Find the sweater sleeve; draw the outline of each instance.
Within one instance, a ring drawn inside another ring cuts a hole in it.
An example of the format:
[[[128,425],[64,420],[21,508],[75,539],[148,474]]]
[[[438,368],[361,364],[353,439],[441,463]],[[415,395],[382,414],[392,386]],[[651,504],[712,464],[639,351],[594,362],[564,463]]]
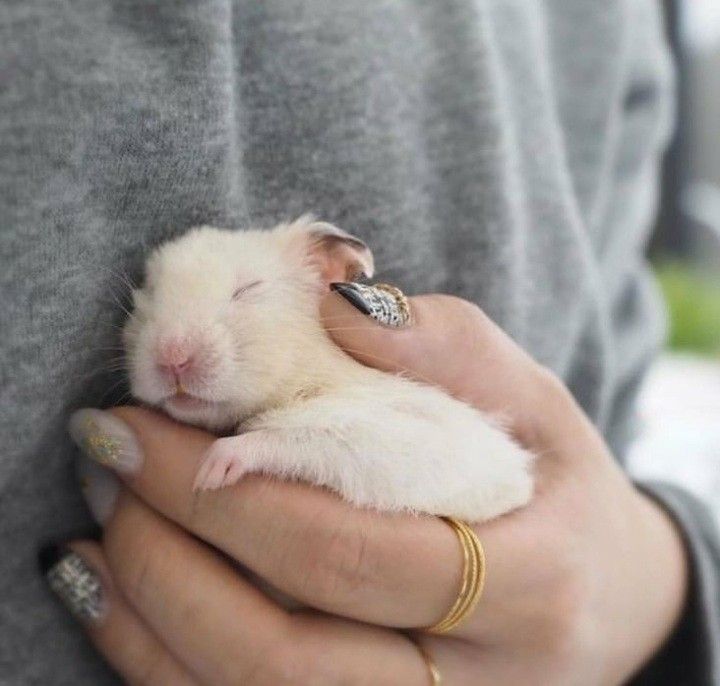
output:
[[[673,634],[661,650],[632,682],[633,686],[715,686],[720,683],[720,542],[716,525],[710,512],[700,501],[682,489],[666,483],[652,482],[637,485],[665,509],[677,523],[683,535],[690,565],[690,581],[687,601],[683,616]]]

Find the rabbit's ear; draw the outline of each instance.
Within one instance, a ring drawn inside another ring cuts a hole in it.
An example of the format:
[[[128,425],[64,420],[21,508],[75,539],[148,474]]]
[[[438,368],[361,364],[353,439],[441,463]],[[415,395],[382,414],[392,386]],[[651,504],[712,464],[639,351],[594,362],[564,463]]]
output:
[[[374,258],[368,246],[360,239],[331,224],[303,217],[287,226],[285,230],[293,235],[293,242],[300,241],[306,259],[318,273],[324,285],[336,282],[352,281],[362,276],[369,278],[374,274]]]

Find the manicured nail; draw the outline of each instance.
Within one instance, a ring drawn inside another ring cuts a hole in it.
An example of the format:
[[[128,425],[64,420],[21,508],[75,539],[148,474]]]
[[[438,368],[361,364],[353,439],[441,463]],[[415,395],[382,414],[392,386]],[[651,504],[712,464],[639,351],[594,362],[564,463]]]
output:
[[[377,284],[370,286],[352,282],[331,283],[330,288],[343,297],[360,311],[382,324],[391,327],[404,327],[410,323],[410,309],[408,300],[401,290],[388,284]]]
[[[120,419],[108,412],[92,409],[82,409],[74,412],[70,419],[68,429],[72,439],[88,457],[101,464],[123,473],[132,474],[139,470],[142,463],[142,454],[137,440],[132,430]]]
[[[106,612],[107,606],[100,577],[77,553],[65,547],[52,544],[40,550],[38,556],[39,566],[51,589],[61,600],[75,617],[83,621],[96,622],[102,619]]]
[[[83,495],[94,519],[98,524],[103,525],[110,517],[114,509],[118,496],[120,483],[118,478],[111,470],[84,456],[79,456],[76,467],[77,473]]]

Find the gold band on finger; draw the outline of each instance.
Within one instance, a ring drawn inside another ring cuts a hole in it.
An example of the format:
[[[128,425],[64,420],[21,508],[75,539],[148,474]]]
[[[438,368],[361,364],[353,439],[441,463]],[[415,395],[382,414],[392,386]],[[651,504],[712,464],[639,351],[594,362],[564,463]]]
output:
[[[455,628],[473,612],[482,594],[485,580],[485,571],[486,567],[483,547],[474,531],[467,524],[452,517],[441,517],[456,533],[460,542],[463,554],[463,569],[461,586],[457,599],[444,618],[434,625],[425,630],[437,634],[444,634]]]
[[[431,686],[442,686],[442,678],[439,670],[433,659],[425,647],[417,640],[413,638],[412,639],[424,661],[428,669],[429,674],[431,678]]]

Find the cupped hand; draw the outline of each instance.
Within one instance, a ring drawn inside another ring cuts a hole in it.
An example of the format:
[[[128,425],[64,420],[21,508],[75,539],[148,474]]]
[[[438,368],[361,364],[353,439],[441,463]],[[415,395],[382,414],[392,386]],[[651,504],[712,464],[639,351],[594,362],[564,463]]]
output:
[[[329,492],[251,475],[232,488],[195,494],[191,488],[203,454],[215,437],[140,408],[120,408],[110,413],[85,412],[75,421],[74,434],[89,454],[115,469],[123,484],[112,508],[105,507],[103,543],[73,542],[71,547],[97,572],[104,590],[103,611],[84,623],[99,649],[130,683],[175,684],[430,684],[429,670],[406,632],[435,624],[453,604],[460,585],[463,555],[454,532],[439,519],[356,510]],[[321,304],[325,326],[337,344],[364,363],[389,371],[401,371],[442,387],[484,411],[502,415],[517,438],[537,454],[535,496],[528,507],[474,528],[486,552],[487,575],[484,593],[473,615],[446,636],[412,632],[440,669],[444,684],[618,684],[636,672],[666,641],[682,609],[687,579],[680,535],[664,512],[634,488],[612,459],[604,442],[559,381],[531,359],[474,306],[446,295],[412,298],[413,325],[403,329],[380,327],[334,294]],[[238,573],[237,562],[308,608],[287,612]]]

